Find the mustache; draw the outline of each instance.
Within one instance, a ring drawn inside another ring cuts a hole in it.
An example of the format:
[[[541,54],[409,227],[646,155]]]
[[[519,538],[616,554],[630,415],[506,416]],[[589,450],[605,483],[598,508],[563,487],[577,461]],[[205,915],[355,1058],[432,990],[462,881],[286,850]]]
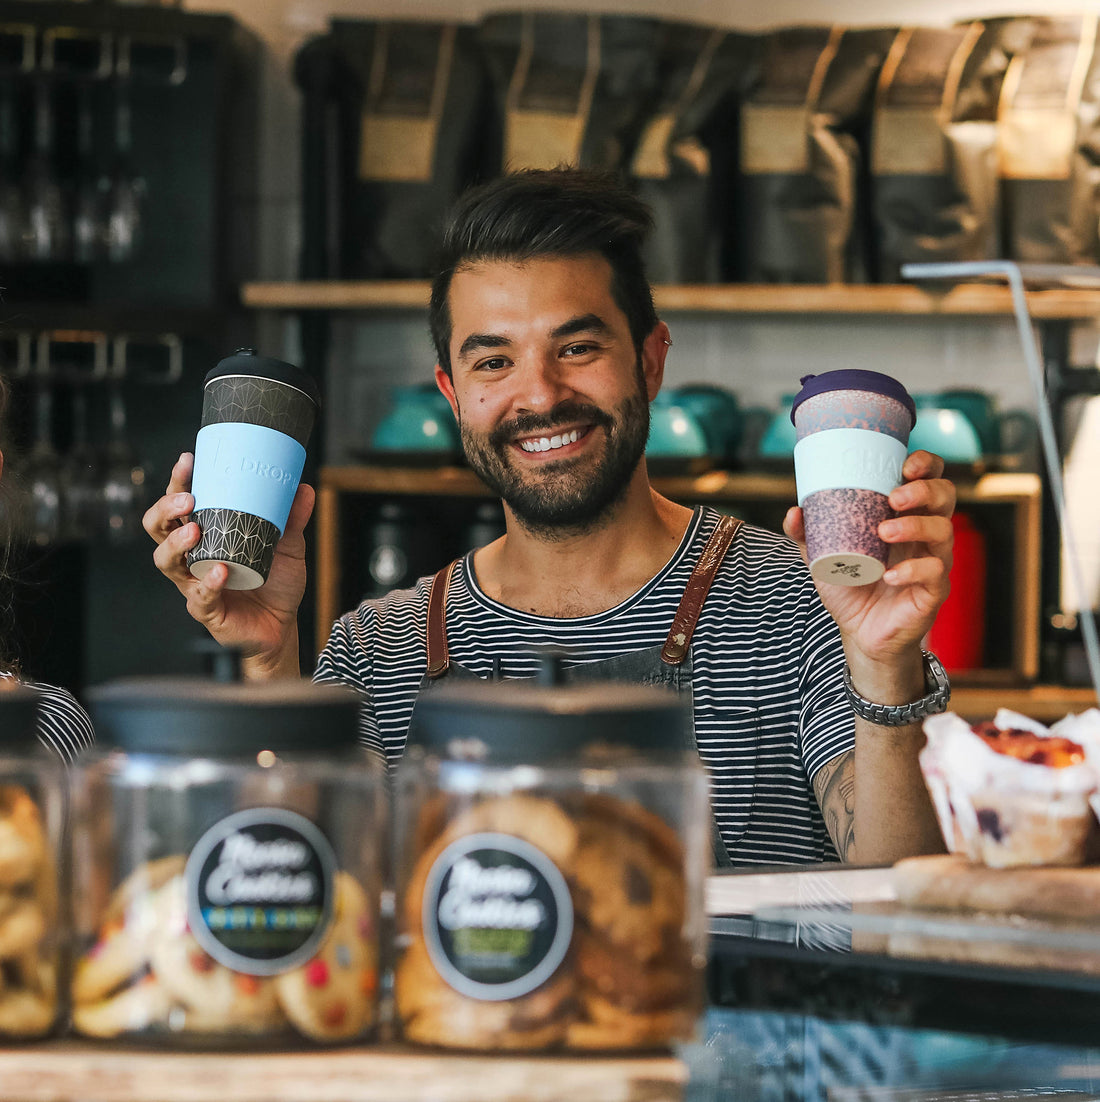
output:
[[[492,446],[499,448],[521,437],[547,433],[562,425],[580,422],[606,427],[613,426],[613,420],[606,412],[591,404],[569,400],[561,402],[546,414],[522,414],[497,426],[488,437]]]

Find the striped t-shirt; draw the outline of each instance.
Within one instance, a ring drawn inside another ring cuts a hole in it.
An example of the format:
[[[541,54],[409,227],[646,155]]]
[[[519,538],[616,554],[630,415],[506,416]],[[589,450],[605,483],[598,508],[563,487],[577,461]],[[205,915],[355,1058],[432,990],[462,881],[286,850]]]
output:
[[[713,808],[729,853],[735,865],[837,860],[811,786],[818,768],[854,746],[854,720],[842,690],[843,655],[838,630],[822,604],[795,546],[781,535],[742,523],[715,578],[692,639],[692,691],[696,740],[710,779]],[[447,635],[451,659],[481,677],[491,677],[496,663],[503,677],[532,677],[538,669],[537,648],[553,646],[570,652],[565,663],[599,661],[663,644],[690,573],[721,515],[711,508],[697,508],[674,556],[652,580],[619,605],[598,614],[574,618],[552,618],[525,613],[490,599],[477,585],[470,553],[454,573],[447,602]],[[361,737],[393,763],[402,755],[414,701],[426,669],[426,615],[431,578],[421,578],[413,588],[364,602],[337,621],[314,674],[316,681],[341,681],[365,694]]]
[[[36,691],[38,696],[37,734],[40,742],[53,751],[67,764],[72,763],[80,752],[91,747],[96,740],[89,716],[68,690],[53,685],[30,681],[23,681],[25,686]],[[13,675],[0,672],[0,677],[11,679]]]

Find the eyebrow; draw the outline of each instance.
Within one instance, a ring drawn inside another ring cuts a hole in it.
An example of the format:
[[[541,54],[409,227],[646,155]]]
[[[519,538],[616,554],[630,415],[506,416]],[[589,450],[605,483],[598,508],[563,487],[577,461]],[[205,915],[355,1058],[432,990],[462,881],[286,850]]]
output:
[[[561,339],[583,333],[606,333],[610,331],[610,326],[594,312],[572,318],[551,330],[549,336],[554,339]],[[505,336],[485,333],[477,333],[466,336],[457,352],[459,360],[476,351],[506,348],[513,342]]]

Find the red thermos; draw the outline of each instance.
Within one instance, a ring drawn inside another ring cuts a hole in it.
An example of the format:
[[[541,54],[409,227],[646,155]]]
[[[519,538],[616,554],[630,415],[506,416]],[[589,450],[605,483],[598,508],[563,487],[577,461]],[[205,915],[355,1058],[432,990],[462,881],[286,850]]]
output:
[[[951,589],[928,635],[928,646],[939,658],[948,671],[978,669],[984,660],[987,569],[986,538],[967,513],[956,512],[953,517],[954,539],[954,557],[950,576]]]

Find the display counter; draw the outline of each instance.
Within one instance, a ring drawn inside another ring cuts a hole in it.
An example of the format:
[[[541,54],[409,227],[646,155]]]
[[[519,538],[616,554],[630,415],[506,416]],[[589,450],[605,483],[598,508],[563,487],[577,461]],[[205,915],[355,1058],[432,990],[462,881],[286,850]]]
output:
[[[1059,1091],[1097,1097],[1100,1084],[1100,970],[1100,922],[1039,920],[1018,915],[922,909],[898,901],[891,869],[825,868],[733,874],[711,878],[707,892],[712,936],[707,1041],[720,1060],[718,1097],[805,1099],[936,1099],[956,1096],[996,1098]],[[1027,878],[1044,869],[1012,874]]]
[[[448,1054],[393,1045],[295,1053],[169,1053],[142,1048],[55,1041],[0,1051],[0,1098],[5,1102],[299,1102],[728,1102],[907,1102],[1100,1097],[1100,922],[1041,921],[1017,916],[922,910],[899,902],[890,869],[819,866],[722,874],[708,880],[707,905],[711,935],[708,1006],[698,1042],[672,1054],[517,1056]]]

